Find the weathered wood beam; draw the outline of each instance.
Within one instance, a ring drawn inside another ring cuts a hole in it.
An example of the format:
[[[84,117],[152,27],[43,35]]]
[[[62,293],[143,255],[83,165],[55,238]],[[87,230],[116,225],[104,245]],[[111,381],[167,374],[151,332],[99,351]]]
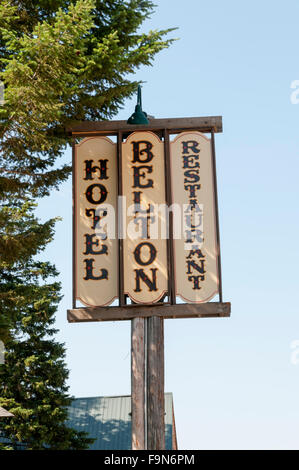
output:
[[[133,126],[122,120],[117,121],[101,121],[95,122],[87,121],[73,124],[73,125],[67,128],[67,132],[73,135],[91,135],[95,134],[116,135],[120,132],[126,133],[134,131],[138,129],[139,131],[147,130],[149,131],[168,130],[170,134],[185,131],[197,130],[203,132],[209,132],[212,130],[216,133],[222,132],[222,116],[209,116],[207,117],[197,117],[177,118],[155,119],[150,120],[149,125],[138,125]]]
[[[110,321],[131,320],[135,318],[141,317],[145,318],[155,316],[166,318],[197,318],[220,317],[230,317],[231,303],[212,302],[199,304],[181,304],[171,305],[166,303],[147,305],[143,305],[137,304],[133,305],[105,307],[91,307],[72,309],[67,311],[68,322],[72,323],[81,322]]]
[[[154,316],[146,320],[147,322],[147,450],[165,450],[165,415],[164,392],[164,320],[160,317]]]
[[[144,318],[134,318],[131,323],[131,402],[132,424],[132,450],[142,450],[146,449],[145,422],[145,320]]]

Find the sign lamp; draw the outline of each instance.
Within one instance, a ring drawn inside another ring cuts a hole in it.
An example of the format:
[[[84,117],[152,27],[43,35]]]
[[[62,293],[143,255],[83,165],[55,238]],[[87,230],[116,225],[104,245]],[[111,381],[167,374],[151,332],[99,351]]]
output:
[[[128,120],[126,124],[137,125],[147,125],[149,124],[149,120],[147,118],[147,113],[142,110],[141,88],[141,87],[142,86],[138,85],[137,104],[135,107],[135,111]]]

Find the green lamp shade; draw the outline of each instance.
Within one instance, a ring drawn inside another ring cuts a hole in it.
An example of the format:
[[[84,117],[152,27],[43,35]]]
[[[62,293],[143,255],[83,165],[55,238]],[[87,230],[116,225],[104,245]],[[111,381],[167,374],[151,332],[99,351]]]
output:
[[[141,88],[139,84],[138,89],[137,104],[135,107],[135,111],[128,120],[127,123],[133,125],[148,125],[149,123],[146,112],[142,111],[141,96]]]
[[[136,105],[135,110],[135,111],[128,120],[127,123],[130,124],[136,125],[141,124],[145,124],[145,125],[149,124],[149,122],[147,118],[146,113],[144,113],[139,105]]]

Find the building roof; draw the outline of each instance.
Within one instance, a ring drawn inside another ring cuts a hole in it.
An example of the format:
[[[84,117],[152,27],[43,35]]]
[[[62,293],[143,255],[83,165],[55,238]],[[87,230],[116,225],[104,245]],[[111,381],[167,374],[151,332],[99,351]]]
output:
[[[0,407],[0,418],[9,417],[13,417],[14,415],[6,410],[4,408]]]
[[[69,409],[69,415],[68,424],[76,430],[88,432],[89,436],[96,439],[94,443],[90,446],[90,450],[131,450],[131,396],[115,396],[113,397],[94,397],[78,398],[74,399]],[[173,449],[173,438],[176,439],[175,434],[172,393],[165,393],[165,448],[170,450]]]

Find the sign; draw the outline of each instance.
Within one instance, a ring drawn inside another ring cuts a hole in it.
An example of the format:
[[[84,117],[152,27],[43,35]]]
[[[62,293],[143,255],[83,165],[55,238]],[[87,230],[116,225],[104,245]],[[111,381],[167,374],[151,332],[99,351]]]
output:
[[[217,116],[205,118],[152,119],[148,124],[131,125],[124,121],[108,121],[96,123],[83,123],[71,130],[73,137],[83,139],[73,147],[74,172],[73,185],[74,208],[73,213],[73,309],[68,311],[69,321],[112,321],[154,316],[169,318],[214,317],[230,316],[230,304],[222,301],[222,292],[214,140],[214,132],[222,132],[222,118]],[[210,302],[218,294],[220,299]]]
[[[115,235],[114,224],[117,202],[117,161],[116,144],[106,137],[90,137],[82,140],[75,148],[75,199],[74,241],[75,253],[74,267],[75,273],[75,298],[87,306],[102,306],[110,304],[118,295],[118,242]]]
[[[124,243],[124,291],[135,303],[155,303],[167,292],[167,244],[166,239],[161,239],[160,232],[164,222],[163,217],[164,213],[159,210],[166,203],[165,198],[164,144],[153,132],[133,132],[122,145],[122,161],[123,193],[126,199],[127,211],[125,226],[127,234]]]
[[[173,193],[173,203],[181,207],[182,215],[182,233],[174,241],[176,294],[188,302],[206,302],[218,293],[218,255],[216,229],[215,195],[211,141],[199,132],[186,132],[178,135],[171,144],[171,173]]]

